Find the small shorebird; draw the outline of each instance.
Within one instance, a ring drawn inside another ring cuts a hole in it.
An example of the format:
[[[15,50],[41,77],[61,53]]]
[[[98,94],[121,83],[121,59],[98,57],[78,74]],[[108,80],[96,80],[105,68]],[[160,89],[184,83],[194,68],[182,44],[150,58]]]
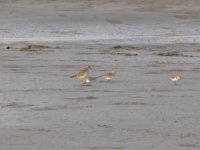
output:
[[[178,74],[174,74],[170,76],[171,81],[173,81],[176,86],[176,82],[180,80],[181,80],[181,76],[177,73]]]
[[[79,81],[81,81],[81,85],[84,86],[91,86],[91,79],[88,77],[84,77],[86,78],[83,78]]]
[[[113,77],[113,75],[114,77],[117,71],[114,69],[113,70],[102,75],[98,77],[95,78],[101,78],[102,77],[106,80],[111,80]]]
[[[76,78],[81,79],[86,78],[88,73],[89,69],[91,69],[90,65],[86,65],[80,69],[81,70],[70,77],[72,78]]]

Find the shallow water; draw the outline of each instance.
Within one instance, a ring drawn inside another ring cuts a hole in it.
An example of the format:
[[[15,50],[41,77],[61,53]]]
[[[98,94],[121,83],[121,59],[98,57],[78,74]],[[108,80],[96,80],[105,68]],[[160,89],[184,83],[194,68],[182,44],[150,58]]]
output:
[[[134,0],[126,0],[122,1],[118,0],[113,1],[109,0],[98,1],[82,0],[73,1],[69,0],[65,1],[61,0],[46,0],[42,1],[36,0],[16,0],[18,1],[12,0],[9,1],[5,0],[0,0],[0,18],[1,22],[0,33],[0,41],[6,42],[21,41],[34,41],[38,42],[45,41],[76,41],[74,42],[83,41],[99,41],[104,40],[104,43],[113,43],[113,40],[118,43],[135,44],[142,44],[163,43],[163,44],[174,43],[189,42],[200,43],[200,32],[199,1],[197,0],[182,0],[181,2],[178,0],[173,1],[169,0],[163,2],[159,0],[154,0],[150,2]]]

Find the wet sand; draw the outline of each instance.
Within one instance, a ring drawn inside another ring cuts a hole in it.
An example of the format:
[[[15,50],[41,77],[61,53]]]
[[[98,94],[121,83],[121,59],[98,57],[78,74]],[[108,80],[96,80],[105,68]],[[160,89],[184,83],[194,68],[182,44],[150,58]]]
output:
[[[104,30],[95,32],[95,25],[89,26],[93,19],[91,15],[87,17],[88,12],[81,16],[89,19],[80,20],[76,18],[81,14],[78,10],[86,10],[91,8],[92,12],[96,12],[102,24],[101,13],[109,13],[98,9],[97,4],[88,1],[87,5],[76,2],[63,6],[73,8],[68,15],[71,16],[72,23],[84,21],[78,30],[80,37],[73,32],[65,32],[62,37],[58,35],[61,33],[49,34],[49,30],[54,30],[58,28],[62,31],[77,29],[67,29],[70,22],[66,21],[66,28],[62,29],[63,24],[59,22],[56,28],[48,28],[42,32],[40,32],[46,25],[47,20],[52,23],[62,7],[63,1],[45,1],[39,5],[37,1],[31,1],[31,7],[34,11],[45,7],[46,11],[39,17],[33,13],[26,15],[19,7],[22,3],[27,6],[26,1],[17,1],[13,3],[1,2],[7,8],[13,8],[14,13],[9,13],[0,9],[7,17],[0,15],[4,19],[1,27],[5,26],[7,29],[1,32],[0,57],[0,136],[1,149],[8,150],[12,149],[19,150],[92,150],[130,150],[134,149],[149,150],[168,150],[199,149],[200,131],[200,104],[199,100],[200,94],[199,90],[200,80],[200,45],[198,39],[194,41],[184,37],[185,33],[181,32],[181,36],[177,36],[159,26],[158,37],[152,39],[154,29],[140,26],[146,30],[137,30],[141,33],[151,35],[150,37],[144,36],[137,40],[134,35],[131,39],[125,30],[128,22],[135,27],[137,23],[126,21],[131,16],[119,16],[123,21],[122,25],[118,18],[113,20],[107,19],[113,25],[103,26],[111,32]],[[94,77],[116,68],[117,73],[113,80],[107,82],[100,80],[93,82],[91,86],[81,86],[79,81],[69,77],[86,63],[92,66],[89,76]],[[150,3],[141,5],[140,1],[135,1],[136,5],[134,10],[148,11],[140,16],[141,25],[155,23],[150,21],[146,15],[155,9],[155,17],[160,23],[164,14],[157,15],[162,11]],[[21,15],[27,17],[13,20],[15,22],[31,18],[38,31],[28,27],[21,33],[23,26],[14,29],[14,24],[9,24],[6,19],[13,19],[15,15]],[[181,13],[186,9],[182,5],[187,3],[189,13],[195,5],[195,1],[185,2],[181,4],[177,1],[179,7],[173,3],[166,6],[166,16],[177,14],[178,9]],[[198,21],[189,14],[182,28],[193,37],[198,36]],[[100,3],[99,5],[111,12],[113,17],[117,10],[119,3],[110,2],[105,4]],[[182,75],[182,80],[175,86],[170,80],[170,75],[177,72]],[[55,16],[41,22],[50,11],[50,7],[54,7]],[[128,7],[122,14],[129,14],[131,2],[127,0],[123,7]],[[119,34],[110,35],[115,29],[120,29],[120,33],[126,37],[115,39]],[[175,22],[171,27],[176,31],[180,30],[176,23],[181,21],[173,18]],[[164,6],[161,1],[157,6]],[[188,23],[193,20],[196,24]],[[20,38],[27,31],[27,35]],[[71,36],[74,40],[68,40]],[[131,34],[136,32],[132,29]],[[150,40],[147,43],[144,39]],[[96,39],[91,40],[94,36]]]
[[[42,49],[34,49],[26,51],[21,51],[20,47],[25,47],[29,44],[18,44],[10,45],[11,49],[6,49],[6,45],[1,45],[1,60],[0,58],[1,82],[0,94],[1,100],[0,106],[1,120],[1,145],[2,149],[57,149],[61,150],[68,149],[144,149],[200,149],[199,141],[200,137],[199,130],[200,117],[199,119],[199,89],[200,79],[199,74],[200,70],[199,66],[200,58],[199,44],[151,45],[131,45],[125,46],[89,44],[63,44],[56,48],[56,44],[51,44],[53,47]],[[90,64],[93,69],[90,73],[91,77],[97,76],[116,67],[118,72],[115,78],[111,81],[107,82],[98,80],[88,87],[81,86],[78,80],[69,78],[71,75],[85,64]],[[175,86],[169,79],[170,75],[177,72],[181,73],[183,79]],[[177,56],[160,56],[157,52],[164,52],[180,50],[183,55]],[[124,53],[133,54],[138,55],[124,55]]]

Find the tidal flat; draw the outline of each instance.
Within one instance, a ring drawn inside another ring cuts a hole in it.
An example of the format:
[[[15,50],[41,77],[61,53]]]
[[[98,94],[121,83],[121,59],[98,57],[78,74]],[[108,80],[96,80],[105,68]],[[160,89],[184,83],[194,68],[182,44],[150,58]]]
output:
[[[199,114],[199,104],[200,67],[199,69],[200,57],[199,44],[183,44],[157,45],[121,45],[95,44],[43,43],[42,49],[35,45],[25,51],[20,49],[30,47],[29,43],[9,44],[9,50],[7,44],[1,44],[0,51],[0,79],[1,85],[0,89],[1,137],[1,146],[5,149],[59,149],[131,149],[135,147],[138,149],[159,149],[163,148],[167,150],[173,148],[182,149],[183,147],[188,148],[199,149],[199,125],[200,121]],[[81,86],[79,80],[70,78],[73,73],[77,71],[85,64],[91,65],[92,69],[89,73],[90,77],[98,76],[116,67],[117,73],[113,80],[109,81],[98,80],[93,82],[91,86]],[[182,80],[175,86],[170,80],[170,75],[179,72],[182,76]],[[180,55],[171,56],[159,55],[162,52],[179,51]],[[138,54],[136,55],[124,55],[125,53]]]
[[[0,31],[0,114],[0,145],[3,150],[126,150],[181,150],[185,149],[200,150],[200,131],[200,100],[200,15],[199,0],[168,0],[164,1],[156,0],[143,1],[139,0],[92,0],[42,0],[0,0],[0,18],[1,22]],[[89,73],[89,77],[96,77],[114,69],[118,70],[116,76],[110,81],[105,81],[101,79],[92,82],[91,86],[81,86],[79,80],[69,77],[86,64],[91,65],[92,69]],[[175,86],[170,79],[170,75],[178,73],[183,77]]]

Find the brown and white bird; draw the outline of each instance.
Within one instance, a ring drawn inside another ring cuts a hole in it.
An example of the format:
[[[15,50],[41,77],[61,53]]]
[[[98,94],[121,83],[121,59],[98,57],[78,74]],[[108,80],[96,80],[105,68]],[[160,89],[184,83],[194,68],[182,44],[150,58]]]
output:
[[[84,86],[91,86],[91,81],[89,77],[84,77],[86,78],[83,78],[79,81],[81,81],[81,85]]]
[[[91,69],[90,65],[86,65],[80,69],[81,70],[70,77],[72,78],[76,78],[81,79],[86,78],[88,73],[89,69]]]
[[[181,74],[180,76],[177,72],[177,74],[174,74],[170,76],[171,81],[173,81],[176,86],[176,82],[180,80],[181,80]]]
[[[113,70],[102,75],[96,78],[101,78],[102,77],[106,80],[110,80],[115,76],[117,71],[114,69]]]

